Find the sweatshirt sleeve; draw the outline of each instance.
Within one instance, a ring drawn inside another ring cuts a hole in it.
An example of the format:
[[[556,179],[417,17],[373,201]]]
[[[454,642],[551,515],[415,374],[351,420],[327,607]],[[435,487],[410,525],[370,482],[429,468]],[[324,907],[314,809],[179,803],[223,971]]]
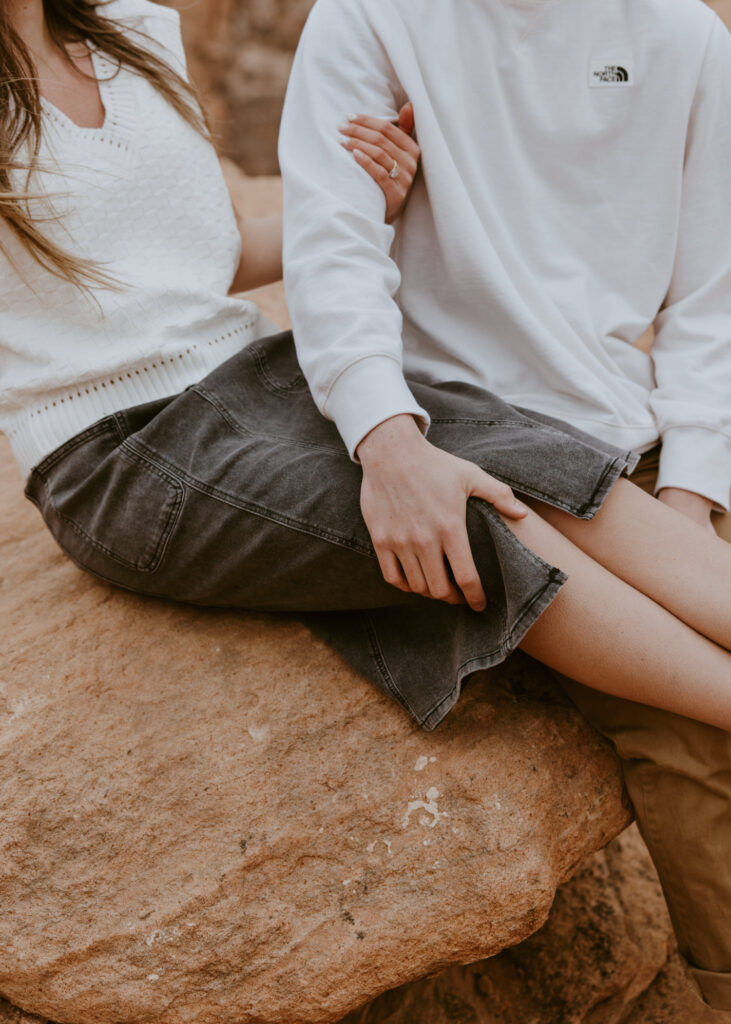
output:
[[[317,0],[305,27],[292,68],[281,125],[279,155],[284,187],[284,279],[300,363],[320,412],[335,422],[352,458],[359,441],[383,420],[404,412],[414,415],[425,430],[429,419],[408,388],[402,372],[402,317],[394,298],[400,283],[400,274],[390,255],[394,232],[385,222],[385,199],[380,188],[339,144],[338,126],[352,113],[364,113],[393,120],[405,99],[387,57],[358,0]]]
[[[677,487],[711,498],[719,508],[729,509],[731,468],[731,36],[721,21],[716,19],[711,32],[689,122],[675,263],[668,294],[657,320],[657,333],[652,352],[655,366],[656,388],[649,399],[662,436],[662,451],[656,488]]]

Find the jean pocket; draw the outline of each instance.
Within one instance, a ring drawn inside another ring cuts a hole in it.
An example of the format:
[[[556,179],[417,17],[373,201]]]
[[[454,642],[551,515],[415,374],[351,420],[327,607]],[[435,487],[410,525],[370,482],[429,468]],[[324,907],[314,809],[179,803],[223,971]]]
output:
[[[137,451],[102,434],[68,453],[46,477],[46,501],[51,515],[46,517],[54,533],[61,527],[59,541],[71,556],[84,561],[84,545],[126,567],[149,574],[159,568],[182,507],[185,490],[181,482]],[[52,526],[51,519],[56,519],[56,530]]]
[[[248,345],[247,350],[253,360],[257,376],[266,389],[277,394],[289,394],[293,395],[308,392],[308,386],[297,359],[296,350],[291,332],[285,332]]]

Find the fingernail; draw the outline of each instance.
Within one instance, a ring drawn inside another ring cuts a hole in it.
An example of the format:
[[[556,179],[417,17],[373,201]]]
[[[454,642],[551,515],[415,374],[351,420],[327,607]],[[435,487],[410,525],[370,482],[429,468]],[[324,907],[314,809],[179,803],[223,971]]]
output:
[[[351,143],[351,141],[348,137],[340,135],[339,138],[340,143],[345,146]]]
[[[360,115],[356,114],[348,114],[347,117],[348,121],[352,121],[357,120]]]
[[[353,151],[353,153],[357,156],[362,157],[360,158],[364,157],[364,153],[356,147]]]
[[[347,132],[349,129],[350,125],[346,123],[342,123],[337,126],[339,131],[343,132]]]
[[[514,506],[515,510],[523,514],[527,514],[529,510],[527,506],[522,503],[518,501],[514,501]]]

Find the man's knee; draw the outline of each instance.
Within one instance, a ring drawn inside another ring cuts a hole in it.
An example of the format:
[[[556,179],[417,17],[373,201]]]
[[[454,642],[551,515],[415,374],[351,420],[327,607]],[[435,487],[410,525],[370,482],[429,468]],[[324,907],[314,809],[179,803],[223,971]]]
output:
[[[700,780],[716,773],[722,767],[731,768],[731,734],[715,727],[660,709],[609,695],[562,677],[561,682],[568,695],[588,721],[603,735],[610,739],[624,762],[647,762],[670,773],[683,775]]]

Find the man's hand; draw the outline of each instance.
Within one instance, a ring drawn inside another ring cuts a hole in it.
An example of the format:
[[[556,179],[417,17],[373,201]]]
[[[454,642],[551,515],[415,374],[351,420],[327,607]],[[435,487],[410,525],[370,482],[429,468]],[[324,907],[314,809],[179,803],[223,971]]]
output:
[[[678,488],[664,488],[656,494],[659,500],[678,511],[707,529],[715,533],[711,520],[711,514],[714,504],[711,500],[699,494]]]
[[[512,490],[471,463],[434,447],[424,438],[411,415],[399,415],[381,423],[360,442],[357,453],[363,468],[361,507],[385,580],[399,589],[456,604],[467,602],[476,612],[485,609],[485,596],[470,548],[466,525],[466,504],[469,496],[479,497],[494,505],[497,511],[510,518],[523,518],[529,510],[514,497]]]

